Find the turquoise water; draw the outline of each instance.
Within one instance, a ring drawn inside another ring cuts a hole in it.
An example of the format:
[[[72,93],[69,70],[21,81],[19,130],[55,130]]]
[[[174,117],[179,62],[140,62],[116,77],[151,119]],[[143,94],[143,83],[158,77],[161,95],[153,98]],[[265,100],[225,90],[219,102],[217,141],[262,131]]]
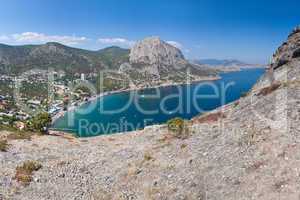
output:
[[[186,119],[190,119],[202,113],[209,111],[238,99],[244,93],[250,90],[255,83],[264,72],[264,69],[249,69],[237,72],[233,72],[221,74],[222,79],[215,81],[203,82],[190,85],[174,86],[152,89],[148,89],[132,92],[125,92],[109,95],[88,103],[73,111],[69,112],[64,116],[56,121],[53,128],[71,132],[81,137],[87,137],[105,134],[109,134],[134,130],[141,129],[149,125],[165,123],[168,120],[175,117],[180,117]]]

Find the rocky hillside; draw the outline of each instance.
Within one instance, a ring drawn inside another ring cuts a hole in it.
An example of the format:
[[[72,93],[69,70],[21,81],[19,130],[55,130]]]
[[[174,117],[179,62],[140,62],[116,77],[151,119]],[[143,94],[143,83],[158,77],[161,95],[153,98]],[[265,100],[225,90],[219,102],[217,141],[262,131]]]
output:
[[[82,199],[161,200],[182,200],[255,199],[259,200],[276,199],[299,200],[300,192],[300,100],[300,58],[296,55],[299,48],[300,29],[297,29],[274,55],[274,60],[272,67],[246,96],[233,103],[194,119],[188,123],[188,135],[184,137],[177,137],[164,126],[153,126],[141,131],[131,133],[80,139],[76,138],[47,136],[34,136],[30,141],[24,140],[13,140],[17,137],[7,137],[9,146],[5,152],[0,152],[0,199],[38,199]],[[31,183],[26,186],[17,181],[15,177],[20,178],[20,167],[26,160],[35,160],[43,166],[32,173]],[[10,133],[2,132],[3,139]],[[286,61],[282,64],[283,57]]]

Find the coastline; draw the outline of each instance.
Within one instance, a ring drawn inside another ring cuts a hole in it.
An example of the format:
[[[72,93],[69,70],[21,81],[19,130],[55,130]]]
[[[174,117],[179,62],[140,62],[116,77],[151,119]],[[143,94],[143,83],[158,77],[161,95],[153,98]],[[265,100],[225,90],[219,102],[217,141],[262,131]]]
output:
[[[213,81],[220,80],[221,78],[221,76],[217,75],[218,76],[208,77],[200,77],[199,79],[191,81],[192,82],[179,82],[175,83],[167,82],[161,84],[148,87],[143,86],[139,86],[134,88],[123,89],[105,92],[102,93],[92,97],[87,100],[89,101],[78,102],[78,105],[73,105],[67,108],[69,109],[65,110],[63,110],[52,116],[52,126],[58,120],[62,117],[68,112],[74,111],[74,110],[83,105],[87,103],[90,103],[102,97],[108,96],[109,95],[123,93],[123,92],[138,91],[148,89],[162,88],[166,87],[177,86],[189,85],[207,81]]]

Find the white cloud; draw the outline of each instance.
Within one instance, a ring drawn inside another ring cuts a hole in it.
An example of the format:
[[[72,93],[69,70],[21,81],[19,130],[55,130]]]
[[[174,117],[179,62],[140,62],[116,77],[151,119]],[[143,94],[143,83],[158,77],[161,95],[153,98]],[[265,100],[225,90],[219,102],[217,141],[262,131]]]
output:
[[[30,32],[26,32],[19,34],[15,34],[11,35],[12,40],[18,43],[40,43],[53,42],[57,42],[68,45],[77,45],[81,43],[86,42],[88,39],[85,37],[68,36],[52,35],[47,35],[42,33]]]
[[[100,38],[96,41],[99,43],[106,45],[118,45],[122,46],[131,47],[135,44],[135,41],[130,40],[123,38]]]
[[[1,42],[5,42],[9,40],[9,37],[5,35],[0,35],[0,40]]]
[[[167,43],[179,49],[182,49],[183,47],[184,46],[180,43],[175,41],[167,41]]]
[[[61,43],[67,45],[76,45],[84,43],[88,41],[86,37],[68,36],[53,35],[49,35],[41,33],[31,32],[23,32],[25,33],[20,33],[8,35],[1,35],[0,37],[0,41],[12,44],[27,44],[32,43],[36,44],[37,43],[56,42]]]

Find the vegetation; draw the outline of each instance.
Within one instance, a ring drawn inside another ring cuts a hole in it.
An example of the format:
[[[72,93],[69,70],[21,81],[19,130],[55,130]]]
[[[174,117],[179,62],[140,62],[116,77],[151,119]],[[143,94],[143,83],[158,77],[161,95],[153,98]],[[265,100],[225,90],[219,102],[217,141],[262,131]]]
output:
[[[20,93],[21,93],[23,97],[30,98],[34,97],[38,98],[43,99],[48,97],[48,87],[47,83],[32,83],[24,82],[23,81],[22,86],[20,89]]]
[[[2,152],[6,152],[8,147],[8,145],[7,140],[0,140],[0,151]]]
[[[147,151],[144,155],[144,161],[149,161],[154,159],[150,153],[148,152]]]
[[[174,133],[175,137],[183,139],[187,137],[189,133],[187,125],[187,122],[180,118],[173,118],[167,122],[168,130]]]
[[[238,106],[240,102],[239,101],[235,101],[237,102],[234,102],[234,107],[237,107]]]
[[[12,96],[13,94],[13,92],[12,87],[13,83],[12,81],[8,81],[0,80],[0,94],[4,95],[8,95]]]
[[[0,45],[0,51],[2,51],[4,57],[8,58],[6,63],[0,66],[0,72],[4,74],[20,74],[25,71],[33,69],[46,69],[52,68],[55,70],[64,70],[67,74],[84,73],[94,72],[95,68],[97,71],[105,68],[112,69],[118,69],[121,63],[128,62],[129,58],[129,50],[116,47],[112,47],[100,50],[101,51],[91,51],[69,47],[58,43],[51,42],[44,45],[24,46],[14,46]],[[55,47],[55,53],[53,49],[53,47]]]
[[[125,88],[128,88],[129,84],[129,82],[125,76],[121,76],[120,74],[114,73],[115,74],[109,73],[111,74],[104,74],[104,78],[105,77],[102,81],[100,76],[98,76],[96,82],[97,92],[105,92],[109,91],[118,90]]]
[[[19,182],[24,183],[22,184],[28,185],[32,180],[32,176],[34,171],[38,171],[41,167],[42,169],[42,165],[36,161],[27,161],[22,164],[22,165],[17,167],[16,170],[15,179]]]
[[[52,120],[50,114],[46,112],[41,112],[43,113],[40,113],[33,117],[33,119],[32,119],[30,124],[31,128],[42,133],[45,133],[45,128],[48,128],[51,124]]]
[[[98,52],[101,59],[104,64],[105,62],[105,65],[110,66],[110,69],[119,69],[120,64],[124,63],[129,61],[129,55],[130,51],[128,49],[124,49],[117,47],[110,47],[103,49]]]
[[[12,127],[15,121],[16,122],[17,121],[16,116],[11,116],[13,117],[7,116],[1,116],[1,122],[7,122],[8,123],[10,127]],[[0,125],[0,130],[1,130],[3,125]]]

